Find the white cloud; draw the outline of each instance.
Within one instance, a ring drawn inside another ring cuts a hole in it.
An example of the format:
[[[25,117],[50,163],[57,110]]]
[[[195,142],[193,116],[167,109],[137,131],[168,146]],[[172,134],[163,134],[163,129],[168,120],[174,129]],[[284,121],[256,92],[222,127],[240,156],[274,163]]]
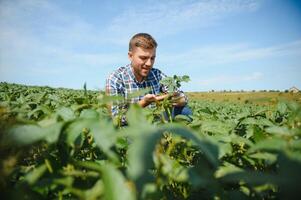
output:
[[[148,31],[162,36],[189,28],[200,26],[207,26],[213,23],[217,19],[234,12],[252,11],[259,6],[259,0],[233,0],[219,1],[215,0],[203,1],[164,1],[160,3],[154,3],[152,1],[136,4],[120,12],[122,13],[113,18],[109,26],[99,27],[86,21],[71,11],[63,10],[52,1],[28,0],[19,0],[9,1],[5,0],[0,2],[0,52],[1,60],[8,61],[13,57],[22,60],[22,56],[28,59],[34,55],[33,61],[37,58],[47,55],[53,55],[55,49],[59,52],[68,52],[77,56],[85,57],[86,62],[90,57],[91,63],[95,63],[95,56],[87,55],[91,53],[84,52],[80,53],[75,50],[83,46],[92,46],[96,48],[99,46],[122,44],[123,46],[127,45],[129,37],[134,33],[140,31]],[[1,62],[2,68],[4,63]],[[61,58],[59,54],[57,58]],[[114,57],[109,55],[109,58]],[[105,58],[100,59],[105,60]]]
[[[258,72],[254,72],[254,73],[248,76],[246,76],[242,77],[242,80],[245,81],[250,81],[262,79],[264,75],[262,74],[264,73]]]
[[[83,44],[92,43],[96,43],[100,42],[99,37],[100,32],[94,25],[89,23],[70,11],[64,10],[51,1],[41,0],[14,0],[12,1],[4,1],[0,3],[0,11],[1,15],[0,20],[0,28],[5,31],[8,30],[15,33],[16,39],[20,36],[26,36],[30,39],[34,38],[36,42],[39,42],[44,45],[60,45],[61,48],[72,47]],[[0,39],[4,41],[6,39],[2,34]]]
[[[22,71],[24,73],[31,74],[31,76],[57,75],[70,72],[103,68],[123,61],[126,56],[119,53],[104,51],[103,45],[107,40],[102,34],[100,29],[95,24],[91,24],[81,18],[70,11],[64,10],[56,5],[53,1],[39,0],[15,0],[11,1],[5,0],[0,2],[0,73],[1,79],[15,76]],[[94,48],[94,52],[85,51],[81,49],[88,46]],[[102,50],[100,53],[96,50]]]
[[[278,58],[282,56],[292,55],[301,57],[301,40],[296,41],[277,45],[272,46],[262,47],[251,47],[250,45],[242,44],[217,45],[205,46],[192,49],[183,53],[160,54],[160,62],[165,63],[169,63],[170,65],[179,66],[183,65],[201,68],[205,68],[213,66],[222,66],[225,64],[230,64],[248,61],[252,61],[276,57]]]
[[[265,76],[264,75],[262,72],[255,72],[249,75],[241,75],[237,76],[233,75],[222,75],[218,76],[208,79],[200,81],[199,83],[204,86],[209,86],[218,84],[219,85],[234,84],[238,84],[243,82],[256,81],[261,79]]]
[[[239,12],[250,12],[259,8],[260,4],[260,0],[226,0],[222,1],[218,0],[194,1],[181,0],[179,1],[165,1],[154,4],[152,0],[148,3],[143,2],[139,5],[134,6],[127,9],[114,19],[108,29],[111,32],[126,36],[130,35],[136,32],[148,32],[154,35],[162,36],[180,32],[186,30],[210,26],[216,23],[220,19]],[[120,42],[126,41],[121,39]]]

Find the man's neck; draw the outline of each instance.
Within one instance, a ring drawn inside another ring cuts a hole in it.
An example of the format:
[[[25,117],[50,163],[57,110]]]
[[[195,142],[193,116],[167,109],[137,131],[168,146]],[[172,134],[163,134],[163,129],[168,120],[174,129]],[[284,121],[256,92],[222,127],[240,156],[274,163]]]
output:
[[[131,65],[131,69],[136,80],[140,83],[144,81],[145,79],[145,77],[143,77],[136,73],[135,72],[132,66]]]
[[[136,80],[140,83],[141,82],[146,78],[142,77],[138,76],[138,77],[135,75]]]

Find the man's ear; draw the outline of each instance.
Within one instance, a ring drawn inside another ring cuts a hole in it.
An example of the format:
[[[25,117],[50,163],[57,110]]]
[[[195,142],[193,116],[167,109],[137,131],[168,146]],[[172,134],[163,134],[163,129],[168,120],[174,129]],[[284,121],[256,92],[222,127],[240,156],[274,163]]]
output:
[[[128,57],[131,62],[133,58],[133,52],[131,51],[128,52]]]

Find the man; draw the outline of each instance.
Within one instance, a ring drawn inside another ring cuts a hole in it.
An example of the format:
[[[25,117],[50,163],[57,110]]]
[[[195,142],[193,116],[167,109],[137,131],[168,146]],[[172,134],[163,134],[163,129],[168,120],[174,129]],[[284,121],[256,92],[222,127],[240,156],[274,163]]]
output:
[[[166,76],[160,70],[153,67],[155,61],[157,44],[154,38],[150,35],[146,33],[138,33],[132,37],[129,43],[129,48],[128,57],[131,63],[123,67],[118,68],[117,70],[110,74],[106,81],[106,91],[107,95],[114,96],[120,95],[129,100],[129,95],[134,92],[138,91],[142,89],[151,88],[148,94],[130,99],[130,103],[137,103],[142,107],[155,106],[154,102],[161,101],[168,96],[166,87],[160,84],[160,80]],[[174,116],[180,114],[191,115],[191,110],[185,106],[187,103],[187,98],[183,92],[180,91],[172,95],[178,99],[173,104],[174,108],[173,113]],[[119,104],[115,105],[111,105],[110,108],[113,116],[116,116],[120,110],[126,108],[127,104]]]

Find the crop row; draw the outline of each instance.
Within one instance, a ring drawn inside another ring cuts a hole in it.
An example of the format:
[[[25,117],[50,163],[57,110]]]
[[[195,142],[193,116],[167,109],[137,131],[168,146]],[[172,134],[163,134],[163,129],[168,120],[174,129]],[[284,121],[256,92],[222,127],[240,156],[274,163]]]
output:
[[[107,97],[102,93],[84,90],[55,89],[47,87],[38,87],[1,83],[0,88],[1,141],[0,146],[1,154],[0,187],[6,199],[152,199],[274,199],[283,198],[290,199],[297,198],[299,193],[298,181],[301,177],[301,105],[294,102],[279,102],[276,107],[258,106],[251,104],[237,104],[229,102],[220,103],[207,101],[194,101],[189,104],[193,111],[192,122],[184,116],[178,116],[170,122],[162,119],[163,105],[153,109],[142,109],[135,105],[131,105],[126,115],[128,126],[120,127],[111,120],[105,104],[115,99]]]

